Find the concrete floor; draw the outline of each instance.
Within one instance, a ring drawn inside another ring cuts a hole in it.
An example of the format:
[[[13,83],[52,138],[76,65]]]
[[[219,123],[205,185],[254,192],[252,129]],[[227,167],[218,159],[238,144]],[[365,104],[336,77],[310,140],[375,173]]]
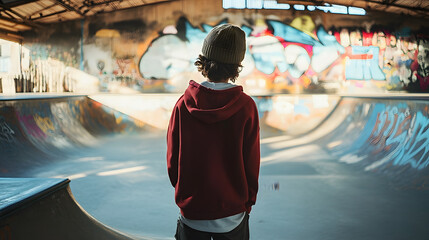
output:
[[[402,189],[383,177],[340,162],[316,144],[306,144],[285,149],[276,149],[271,146],[277,142],[263,141],[261,148],[262,159],[259,191],[258,198],[250,217],[251,239],[274,240],[279,239],[304,240],[313,240],[346,239],[350,240],[379,239],[401,240],[406,239],[420,240],[429,239],[428,221],[429,217],[429,192],[412,189]],[[118,135],[104,139],[92,148],[84,148],[62,159],[28,171],[22,177],[71,177],[71,188],[77,200],[84,209],[104,224],[135,236],[151,237],[155,239],[173,239],[179,211],[174,202],[174,191],[169,182],[166,167],[166,159],[165,132],[155,132],[136,135]]]

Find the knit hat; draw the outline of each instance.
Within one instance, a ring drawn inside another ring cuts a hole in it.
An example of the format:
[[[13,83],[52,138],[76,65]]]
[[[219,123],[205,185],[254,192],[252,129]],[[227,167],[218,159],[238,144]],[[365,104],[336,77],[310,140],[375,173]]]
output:
[[[245,35],[244,31],[237,26],[230,24],[223,24],[213,28],[204,40],[202,50],[202,54],[207,58],[211,60],[217,61],[221,63],[234,64],[240,64],[244,57],[246,50],[246,42]]]

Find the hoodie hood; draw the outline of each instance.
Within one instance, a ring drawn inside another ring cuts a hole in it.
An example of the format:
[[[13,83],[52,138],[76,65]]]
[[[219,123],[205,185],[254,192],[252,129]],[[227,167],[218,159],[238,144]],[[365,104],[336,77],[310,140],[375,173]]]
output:
[[[244,94],[242,86],[238,86],[223,90],[216,90],[210,89],[199,84],[192,80],[191,80],[184,94],[184,100],[186,108],[192,116],[204,122],[209,124],[221,121],[229,118],[241,109],[249,101],[250,97]]]

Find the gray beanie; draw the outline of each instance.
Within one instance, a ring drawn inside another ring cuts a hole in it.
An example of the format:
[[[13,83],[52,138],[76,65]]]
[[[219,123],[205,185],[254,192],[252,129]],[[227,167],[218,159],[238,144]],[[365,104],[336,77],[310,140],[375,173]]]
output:
[[[222,63],[233,64],[240,64],[244,58],[246,50],[246,42],[245,35],[244,31],[237,26],[230,24],[223,24],[213,28],[204,40],[202,51],[203,56],[211,60],[217,61]]]

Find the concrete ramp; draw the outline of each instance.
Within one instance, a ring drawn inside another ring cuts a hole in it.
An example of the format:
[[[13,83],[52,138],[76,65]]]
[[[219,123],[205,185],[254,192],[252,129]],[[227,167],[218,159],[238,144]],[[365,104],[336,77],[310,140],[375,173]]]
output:
[[[341,162],[352,164],[366,171],[382,174],[391,177],[403,186],[428,189],[429,163],[429,96],[408,96],[410,97],[372,98],[343,98],[337,109],[320,129],[327,128],[336,118],[343,119],[333,130],[328,132],[321,138],[317,142],[323,146]]]
[[[80,206],[75,200],[71,192],[68,179],[43,179],[21,178],[0,178],[0,188],[3,192],[0,196],[0,238],[6,240],[47,239],[57,240],[60,239],[67,240],[86,239],[90,240],[99,239],[111,240],[124,239],[134,239],[130,237],[106,226],[96,220],[86,212]]]
[[[106,137],[116,134],[130,133],[148,130],[144,123],[129,116],[106,106],[85,96],[49,96],[39,97],[30,96],[19,98],[0,99],[0,177],[18,176],[32,168],[65,159],[70,153],[77,152],[84,147],[90,147],[96,145],[100,138]]]
[[[338,103],[331,113],[312,131],[300,137],[289,139],[285,135],[262,140],[263,143],[268,143],[273,149],[291,149],[310,144],[316,144],[320,146],[340,162],[352,165],[363,171],[376,173],[388,176],[390,180],[394,180],[395,185],[408,188],[428,189],[429,163],[429,95],[403,95],[402,96],[364,97],[355,97],[347,96],[341,97]]]
[[[10,178],[3,177],[33,177],[28,174],[32,169],[66,161],[75,153],[98,145],[102,140],[114,135],[139,133],[149,129],[144,123],[92,100],[85,96],[46,96],[24,96],[0,99],[0,239],[131,239],[131,238],[102,224],[88,214],[76,201],[71,192],[68,179]]]

